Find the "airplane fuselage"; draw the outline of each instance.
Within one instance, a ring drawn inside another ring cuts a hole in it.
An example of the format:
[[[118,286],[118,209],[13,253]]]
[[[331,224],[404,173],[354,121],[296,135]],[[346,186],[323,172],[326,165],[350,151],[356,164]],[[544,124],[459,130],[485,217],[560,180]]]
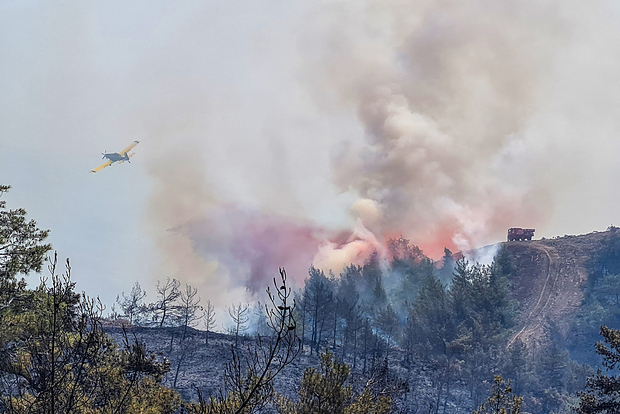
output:
[[[119,153],[107,153],[103,156],[108,159],[109,159],[112,163],[120,161],[129,161],[129,156],[126,152],[124,156]]]

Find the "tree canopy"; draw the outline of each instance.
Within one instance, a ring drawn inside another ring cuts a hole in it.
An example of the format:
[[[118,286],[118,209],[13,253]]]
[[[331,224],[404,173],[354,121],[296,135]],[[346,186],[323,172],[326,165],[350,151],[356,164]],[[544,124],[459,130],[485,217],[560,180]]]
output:
[[[0,290],[5,293],[11,292],[23,286],[23,281],[18,281],[17,276],[21,274],[25,275],[31,271],[40,272],[47,253],[51,250],[51,245],[43,243],[49,234],[49,230],[40,230],[34,220],[28,220],[26,211],[22,208],[8,210],[4,200],[0,200]],[[12,188],[7,185],[0,185],[0,198]]]

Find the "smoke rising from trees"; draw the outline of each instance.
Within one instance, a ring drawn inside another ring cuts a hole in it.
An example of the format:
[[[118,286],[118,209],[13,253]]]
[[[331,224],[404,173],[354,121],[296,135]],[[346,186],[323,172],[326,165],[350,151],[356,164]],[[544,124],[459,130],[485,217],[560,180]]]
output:
[[[344,191],[352,191],[376,210],[368,227],[379,235],[404,233],[434,256],[444,247],[466,249],[489,241],[489,236],[516,223],[542,224],[546,200],[535,197],[540,185],[528,177],[530,157],[539,155],[518,147],[525,139],[525,128],[544,100],[544,84],[548,83],[556,48],[563,43],[562,18],[553,5],[528,2],[517,5],[507,2],[470,1],[447,4],[430,1],[407,5],[398,1],[378,2],[368,1],[358,4],[338,3],[322,16],[326,33],[316,49],[316,62],[312,69],[322,71],[316,90],[324,91],[343,105],[353,108],[363,129],[364,143],[358,148],[344,147],[334,161],[335,183]]]
[[[34,34],[7,51],[7,79],[21,67],[20,79],[30,80],[30,89],[6,88],[15,112],[46,120],[40,126],[22,114],[14,119],[30,128],[21,130],[13,122],[10,136],[29,135],[28,146],[37,147],[35,136],[70,137],[42,147],[77,148],[86,155],[92,150],[75,141],[105,124],[111,127],[96,138],[114,137],[121,148],[128,139],[142,141],[132,165],[145,166],[152,183],[144,224],[162,260],[153,270],[153,280],[176,279],[223,294],[211,299],[220,307],[233,302],[283,265],[299,285],[310,263],[336,273],[351,262],[361,265],[372,251],[384,249],[387,238],[404,236],[438,259],[446,246],[455,251],[502,240],[508,226],[537,227],[537,236],[584,232],[608,227],[620,197],[613,190],[620,170],[614,157],[620,148],[614,137],[618,128],[617,17],[619,12],[614,2],[526,1],[403,2],[366,0],[307,4],[237,3],[224,6],[180,4],[165,25],[153,25],[159,15],[171,15],[164,7],[127,9],[122,21],[104,5],[43,11],[49,25],[36,24],[42,16],[25,21]],[[38,65],[25,65],[17,46],[39,58]],[[58,58],[33,48],[62,51]],[[36,69],[46,67],[46,77],[40,77]]]

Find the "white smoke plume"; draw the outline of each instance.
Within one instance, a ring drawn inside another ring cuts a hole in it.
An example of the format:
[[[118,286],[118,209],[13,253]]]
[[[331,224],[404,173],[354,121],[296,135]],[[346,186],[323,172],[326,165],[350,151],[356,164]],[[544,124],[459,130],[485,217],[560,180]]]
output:
[[[78,2],[70,0],[54,5],[37,2],[4,2],[0,19],[0,95],[1,171],[15,188],[14,197],[23,187],[40,210],[29,210],[45,228],[52,228],[55,246],[66,245],[77,267],[93,267],[83,282],[96,288],[99,271],[110,275],[110,284],[99,290],[112,299],[133,280],[176,278],[199,287],[201,296],[222,308],[263,290],[282,265],[299,286],[310,263],[335,273],[350,261],[361,265],[374,249],[387,256],[386,239],[403,236],[437,259],[445,246],[455,251],[504,241],[507,227],[535,227],[536,237],[583,233],[620,223],[620,162],[620,116],[620,7],[616,0],[417,0],[186,1]],[[131,165],[114,166],[94,175],[85,173],[97,165],[97,152],[122,148],[135,139],[140,141]]]
[[[150,157],[150,172],[156,180],[149,216],[167,261],[188,279],[216,285],[218,290],[247,288],[256,292],[281,265],[293,268],[298,285],[310,264],[336,273],[349,263],[362,264],[374,250],[387,256],[386,241],[393,237],[407,237],[435,259],[441,256],[444,247],[462,251],[503,239],[508,226],[538,227],[539,233],[554,230],[554,220],[565,223],[575,219],[573,211],[563,208],[563,201],[584,190],[604,195],[604,184],[593,185],[602,166],[581,175],[565,173],[583,154],[593,156],[600,148],[617,149],[612,132],[619,124],[609,111],[619,103],[617,98],[610,98],[605,86],[619,83],[619,76],[604,67],[615,63],[613,42],[603,37],[607,31],[620,38],[606,14],[610,4],[528,0],[520,2],[482,0],[417,2],[364,0],[320,2],[281,33],[295,39],[296,49],[283,54],[268,49],[265,53],[296,73],[285,82],[295,91],[295,105],[274,104],[271,94],[278,93],[277,75],[266,75],[262,94],[253,91],[246,104],[234,88],[229,102],[193,105],[171,105],[156,118],[170,118],[172,113],[199,123],[163,128],[164,136],[188,130],[187,151],[168,167],[160,167],[169,154]],[[190,103],[214,86],[195,79],[204,89],[193,90],[191,79],[181,82],[180,101]],[[231,166],[213,156],[200,157],[197,145],[205,152],[230,153],[244,165]],[[311,156],[319,153],[331,155],[331,176],[325,173],[326,164]],[[354,126],[338,129],[324,119],[340,118]],[[583,64],[580,55],[590,47],[591,64]],[[584,144],[584,134],[597,143],[592,149]],[[243,144],[222,149],[224,140]],[[325,122],[329,125],[308,133],[308,129]],[[596,221],[588,221],[583,230],[590,230]],[[584,78],[588,86],[574,84]]]
[[[529,121],[539,108],[556,54],[553,50],[564,42],[562,19],[555,4],[528,1],[519,3],[486,1],[440,2],[363,1],[333,3],[328,16],[320,14],[326,39],[316,50],[316,64],[324,69],[319,84],[343,105],[355,108],[367,142],[360,149],[345,147],[334,163],[336,182],[343,191],[352,191],[375,205],[382,217],[373,217],[371,227],[380,235],[404,234],[432,255],[439,255],[444,248],[471,249],[512,225],[539,225],[545,214],[538,184],[528,179],[531,149],[518,151]]]

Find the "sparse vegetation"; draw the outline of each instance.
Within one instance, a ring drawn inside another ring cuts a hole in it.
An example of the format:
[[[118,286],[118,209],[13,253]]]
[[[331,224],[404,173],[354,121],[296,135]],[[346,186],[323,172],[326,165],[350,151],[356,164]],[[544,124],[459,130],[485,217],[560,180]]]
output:
[[[117,345],[102,329],[101,319],[104,308],[100,302],[76,293],[70,275],[71,269],[67,260],[65,273],[61,275],[56,274],[57,259],[54,255],[49,264],[50,279],[43,279],[35,290],[22,289],[20,293],[31,298],[24,306],[7,308],[2,314],[2,360],[0,366],[0,411],[8,413],[68,413],[72,412],[93,413],[139,413],[141,409],[140,401],[149,400],[152,412],[161,413],[173,413],[180,407],[181,399],[174,391],[167,389],[161,385],[162,376],[169,370],[169,364],[147,351],[143,343],[131,341],[126,334],[122,346]]]

